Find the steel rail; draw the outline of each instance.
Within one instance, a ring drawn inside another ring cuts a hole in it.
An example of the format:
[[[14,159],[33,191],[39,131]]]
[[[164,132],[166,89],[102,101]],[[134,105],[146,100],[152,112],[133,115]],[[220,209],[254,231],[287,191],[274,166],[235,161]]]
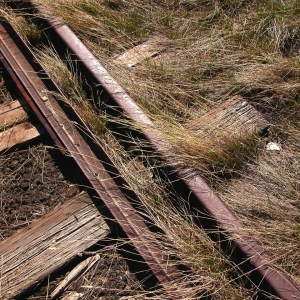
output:
[[[268,283],[279,297],[289,300],[296,299],[300,299],[300,292],[299,288],[293,280],[283,271],[274,266],[272,260],[260,244],[245,231],[243,225],[229,208],[211,188],[204,178],[199,175],[187,175],[196,173],[188,167],[186,167],[180,171],[173,170],[208,213],[213,217],[228,236],[249,260],[253,266],[253,269],[258,271],[263,279]],[[55,32],[93,77],[98,84],[104,89],[118,106],[135,122],[139,124],[145,137],[168,162],[167,151],[171,146],[155,128],[154,124],[151,120],[136,103],[115,80],[71,29],[67,25],[54,18],[50,12],[40,5],[39,1],[31,0],[30,2],[35,6],[40,14],[46,16],[48,22]]]
[[[91,149],[72,122],[68,118],[56,100],[51,94],[51,92],[46,92],[46,87],[22,53],[22,50],[30,51],[26,45],[20,39],[12,27],[8,23],[0,24],[0,56],[2,62],[16,84],[20,92],[47,131],[62,151],[70,155],[75,161],[82,171],[97,194],[102,200],[140,255],[145,261],[156,277],[158,281],[166,290],[172,299],[178,299],[179,296],[178,291],[174,292],[172,284],[182,278],[183,274],[173,265],[168,263],[168,258],[165,254],[163,248],[154,237],[146,224],[122,192],[103,165],[97,158]],[[21,50],[15,43],[13,39],[18,39],[22,44]],[[41,99],[46,95],[48,99],[47,104]]]

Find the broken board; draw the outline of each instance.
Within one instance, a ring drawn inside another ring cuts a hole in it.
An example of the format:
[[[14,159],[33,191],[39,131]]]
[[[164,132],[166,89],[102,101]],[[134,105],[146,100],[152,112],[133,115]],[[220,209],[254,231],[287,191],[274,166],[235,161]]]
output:
[[[155,36],[145,42],[130,49],[115,59],[115,62],[123,64],[129,67],[132,67],[140,63],[144,60],[158,55],[168,48],[169,42],[170,41],[166,38],[161,36]]]
[[[25,144],[32,141],[36,138],[40,136],[40,131],[43,132],[42,128],[39,129],[39,132],[36,128],[31,125],[27,123],[21,123],[2,132],[0,132],[0,152],[15,146],[18,145]]]
[[[270,124],[255,108],[240,96],[238,95],[226,101],[217,107],[211,110],[207,113],[187,123],[186,128],[194,131],[198,134],[207,133],[214,133],[216,130],[233,137],[239,138],[262,132],[268,128]]]
[[[56,209],[0,243],[0,264],[1,280],[0,299],[11,299],[30,288],[34,286],[40,281],[61,267],[81,252],[85,250],[107,236],[110,232],[109,228],[90,198],[86,193],[82,193],[66,202]]]
[[[15,124],[25,119],[26,119],[27,115],[21,106],[20,101],[16,100],[2,105],[0,105],[0,128]]]

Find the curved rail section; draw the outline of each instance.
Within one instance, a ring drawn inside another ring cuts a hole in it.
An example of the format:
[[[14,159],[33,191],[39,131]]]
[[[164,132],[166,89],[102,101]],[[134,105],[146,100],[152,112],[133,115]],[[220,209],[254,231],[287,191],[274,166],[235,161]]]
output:
[[[186,168],[180,171],[176,171],[179,178],[183,181],[186,186],[206,210],[216,221],[234,243],[244,254],[249,260],[253,266],[253,269],[258,271],[263,279],[269,284],[278,296],[284,299],[300,299],[300,293],[299,289],[291,278],[273,265],[272,260],[258,242],[249,236],[249,235],[244,229],[242,224],[229,208],[211,188],[205,180],[199,175],[186,175],[195,173],[187,166]],[[129,117],[143,128],[143,133],[145,137],[158,151],[162,155],[167,159],[167,150],[171,145],[159,133],[150,119],[135,102],[112,77],[108,72],[83,43],[69,27],[53,18],[44,8],[36,4],[40,13],[47,16],[49,24],[51,25],[56,33],[94,78],[97,83],[106,91],[113,100]],[[35,5],[36,0],[31,0],[31,4]]]
[[[94,189],[144,260],[152,271],[161,285],[163,286],[173,299],[182,298],[173,289],[172,284],[182,277],[182,273],[173,265],[168,260],[163,249],[153,235],[144,221],[125,196],[110,174],[96,156],[78,130],[52,95],[34,69],[31,65],[35,60],[33,55],[14,30],[7,22],[0,24],[0,57],[1,61],[7,70],[20,92],[53,140],[63,153],[72,156]],[[29,61],[22,53],[28,53],[32,56]],[[43,72],[43,81],[47,74]],[[114,174],[114,179],[119,175]],[[46,104],[44,101],[46,97]]]

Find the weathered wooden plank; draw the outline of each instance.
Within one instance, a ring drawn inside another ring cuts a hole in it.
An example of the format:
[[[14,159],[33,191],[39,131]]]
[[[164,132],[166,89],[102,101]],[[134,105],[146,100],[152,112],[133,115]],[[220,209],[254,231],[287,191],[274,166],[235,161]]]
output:
[[[56,209],[18,232],[14,235],[0,243],[0,264],[1,280],[0,299],[10,299],[24,291],[35,285],[41,280],[65,264],[77,255],[108,235],[110,231],[108,227],[90,198],[86,193],[82,193],[74,198],[66,202]]]
[[[17,100],[1,105],[0,106],[0,128],[6,126],[8,126],[14,124],[23,120],[27,117],[27,115],[21,106],[19,101]]]
[[[145,42],[130,49],[116,58],[114,62],[121,63],[128,66],[128,67],[132,67],[140,63],[144,60],[155,56],[159,54],[168,48],[169,42],[167,38],[160,36],[155,36]]]
[[[230,134],[231,137],[240,137],[247,136],[251,134],[261,132],[270,126],[266,119],[250,104],[239,95],[233,97],[207,113],[187,123],[186,127],[194,131],[199,134],[204,132],[209,133],[217,130],[226,134]]]
[[[0,132],[0,151],[3,151],[16,145],[28,142],[36,138],[40,135],[39,131],[34,127],[30,127],[30,125],[26,123],[22,123],[18,125],[17,125],[2,132]]]
[[[17,100],[9,102],[8,102],[0,105],[0,115],[8,111],[16,109],[21,107],[21,105],[19,101]]]
[[[100,260],[100,256],[101,255],[97,254],[89,257],[76,266],[62,281],[51,294],[51,299],[55,298],[66,290],[69,285],[80,276],[84,275],[87,272],[93,267],[95,263],[96,263]]]

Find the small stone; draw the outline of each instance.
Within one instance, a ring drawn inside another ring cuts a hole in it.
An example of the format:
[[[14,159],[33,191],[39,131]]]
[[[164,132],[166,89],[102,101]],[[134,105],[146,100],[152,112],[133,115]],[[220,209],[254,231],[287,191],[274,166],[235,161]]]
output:
[[[266,146],[266,150],[271,151],[279,151],[281,150],[280,146],[276,143],[272,142],[269,142]]]

